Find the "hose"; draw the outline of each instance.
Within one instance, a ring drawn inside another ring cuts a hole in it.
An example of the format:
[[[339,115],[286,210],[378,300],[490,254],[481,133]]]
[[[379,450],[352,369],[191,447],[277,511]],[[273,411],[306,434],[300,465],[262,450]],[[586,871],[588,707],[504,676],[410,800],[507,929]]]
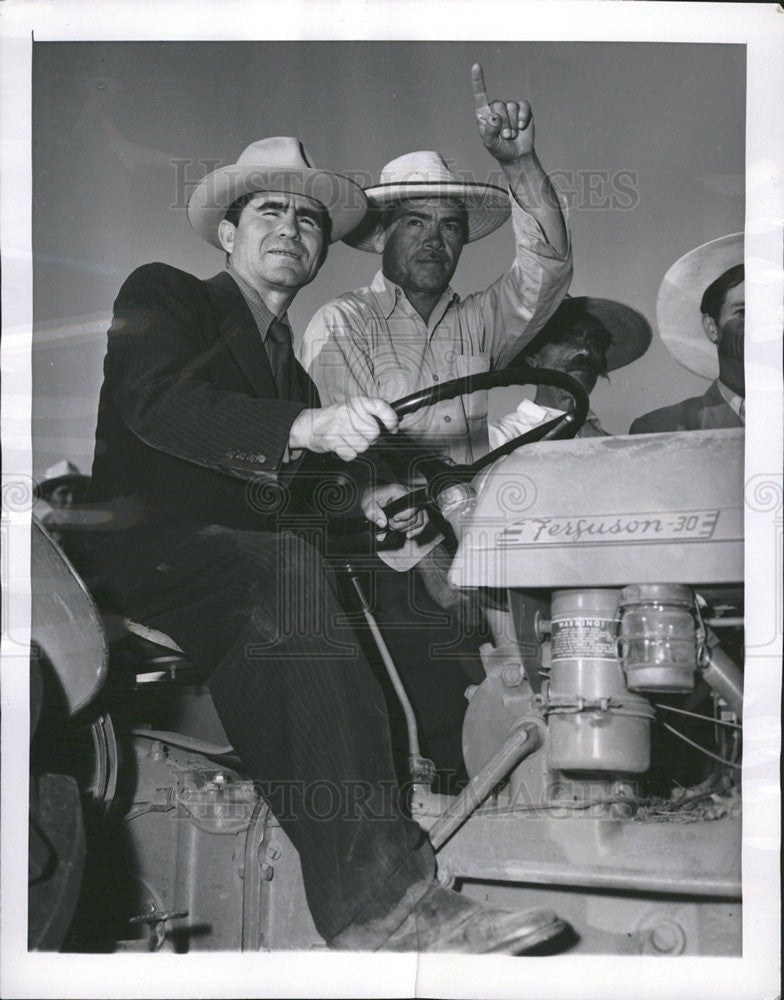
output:
[[[354,570],[350,563],[346,563],[345,567],[358,598],[362,611],[374,640],[376,644],[396,694],[399,699],[405,715],[408,736],[409,758],[416,759],[421,757],[416,720],[414,712],[391,655],[371,610],[370,605]]]

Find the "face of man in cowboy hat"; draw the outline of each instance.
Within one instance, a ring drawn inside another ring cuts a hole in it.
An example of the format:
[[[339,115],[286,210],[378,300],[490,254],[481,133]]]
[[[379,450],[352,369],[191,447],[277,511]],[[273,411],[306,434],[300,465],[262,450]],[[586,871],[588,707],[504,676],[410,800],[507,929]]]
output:
[[[520,353],[520,360],[515,362],[567,372],[579,380],[590,393],[595,386],[598,378],[631,363],[644,354],[650,345],[652,333],[650,325],[643,315],[630,307],[612,300],[584,296],[572,297],[567,296],[543,327]]]
[[[72,482],[61,482],[49,490],[42,489],[42,497],[52,508],[69,508],[75,505],[82,497],[85,490]]]
[[[195,187],[188,201],[188,218],[197,233],[214,246],[222,247],[217,230],[221,222],[239,199],[261,192],[277,192],[289,196],[301,196],[313,204],[323,207],[331,221],[330,239],[334,241],[345,237],[363,220],[367,209],[367,199],[357,184],[340,174],[316,168],[303,144],[296,137],[278,136],[253,141],[240,155],[236,163],[221,167],[205,176]]]
[[[727,291],[716,322],[711,317],[705,317],[704,325],[710,330],[709,338],[717,344],[717,352],[720,358],[724,357],[736,361],[744,361],[745,315],[745,281]]]
[[[612,300],[584,296],[566,297],[543,327],[513,361],[511,365],[520,364],[565,372],[579,381],[590,395],[599,377],[632,363],[646,352],[651,342],[652,330],[644,316],[630,307]],[[537,387],[535,402],[564,409],[570,402],[570,395],[557,387],[541,385]]]
[[[326,210],[314,200],[303,195],[274,192],[254,192],[242,207],[236,223],[225,217],[219,224],[218,235],[222,246],[230,256],[231,267],[260,293],[299,289],[314,279],[325,257],[328,243],[326,228]]]
[[[406,292],[440,295],[447,287],[456,269],[467,234],[466,212],[461,203],[454,199],[428,198],[406,200],[386,211],[381,238],[383,249],[383,271],[386,277],[400,286]]]
[[[745,285],[743,264],[727,270],[706,289],[701,302],[702,324],[706,337],[716,345],[721,380],[740,395],[745,395],[744,373],[743,369],[745,332]]]
[[[77,466],[67,460],[61,460],[48,468],[44,474],[44,478],[36,488],[35,493],[38,498],[43,499],[52,508],[67,508],[82,502],[86,496],[90,481],[89,477],[81,474]]]
[[[612,341],[611,334],[599,323],[587,316],[578,324],[555,330],[548,341],[541,346],[535,353],[527,355],[526,360],[531,366],[551,369],[567,373],[581,383],[588,393],[592,392],[599,377],[607,375],[608,368],[607,353]]]

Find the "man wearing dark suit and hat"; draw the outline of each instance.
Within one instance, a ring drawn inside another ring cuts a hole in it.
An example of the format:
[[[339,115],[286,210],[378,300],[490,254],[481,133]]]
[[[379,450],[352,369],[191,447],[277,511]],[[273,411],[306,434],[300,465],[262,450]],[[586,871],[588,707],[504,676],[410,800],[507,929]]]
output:
[[[630,428],[630,434],[740,427],[745,425],[744,337],[745,333],[745,276],[743,260],[743,233],[719,238],[694,249],[676,261],[664,277],[657,299],[657,319],[662,340],[677,362],[702,377],[713,379],[705,393],[653,411],[635,419]]]
[[[321,408],[311,382],[293,358],[285,312],[298,290],[316,276],[331,241],[345,236],[365,214],[365,196],[349,179],[313,167],[299,141],[286,137],[255,141],[232,166],[221,167],[201,181],[190,198],[188,216],[197,233],[228,255],[228,269],[206,281],[164,264],[149,264],[133,272],[118,294],[108,339],[90,499],[106,512],[102,524],[90,533],[83,559],[92,575],[102,574],[102,591],[124,615],[169,634],[205,674],[226,733],[298,851],[313,923],[331,948],[521,952],[563,930],[563,922],[547,910],[508,915],[468,901],[434,882],[434,852],[418,824],[404,816],[388,792],[394,784],[388,729],[380,690],[341,612],[333,580],[318,550],[275,517],[302,449],[353,459],[376,440],[381,423],[394,432],[396,413],[382,400],[362,398]],[[361,502],[367,517],[383,522],[381,491],[368,487]],[[395,526],[414,535],[423,524],[416,512],[405,511]],[[329,808],[312,798],[320,790],[329,792]]]

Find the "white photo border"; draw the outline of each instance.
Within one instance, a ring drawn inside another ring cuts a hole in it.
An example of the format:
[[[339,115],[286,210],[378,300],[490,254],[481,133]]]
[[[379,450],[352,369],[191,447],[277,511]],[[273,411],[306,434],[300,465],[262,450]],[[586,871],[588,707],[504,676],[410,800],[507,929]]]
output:
[[[0,24],[2,176],[3,318],[3,553],[4,616],[2,699],[2,992],[5,997],[366,996],[624,998],[663,998],[763,1000],[779,990],[779,718],[781,673],[782,409],[781,370],[784,128],[780,116],[780,96],[784,91],[784,27],[778,5],[598,2],[478,3],[413,0],[374,4],[354,0],[248,4],[133,0],[117,4],[71,0],[50,3],[4,0]],[[26,640],[29,635],[29,507],[5,496],[32,483],[30,337],[32,324],[31,171],[31,99],[32,41],[378,39],[443,41],[447,40],[604,41],[739,43],[747,46],[746,258],[749,269],[746,342],[748,394],[746,554],[747,581],[747,721],[743,776],[745,806],[743,843],[744,957],[654,958],[564,955],[556,959],[312,954],[218,954],[106,956],[26,952],[26,867],[19,849],[26,843],[27,783],[22,750],[28,746]]]

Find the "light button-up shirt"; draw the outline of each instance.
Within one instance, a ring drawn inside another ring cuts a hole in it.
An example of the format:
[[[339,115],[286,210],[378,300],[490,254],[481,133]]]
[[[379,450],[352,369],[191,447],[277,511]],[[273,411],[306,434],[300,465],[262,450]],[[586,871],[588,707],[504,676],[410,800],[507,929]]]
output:
[[[390,402],[439,383],[505,366],[545,323],[566,293],[571,275],[571,256],[560,257],[547,241],[538,222],[513,200],[512,219],[515,241],[515,259],[507,272],[484,290],[461,299],[450,286],[445,290],[426,323],[407,299],[403,289],[378,272],[369,286],[343,295],[320,309],[308,325],[300,350],[300,360],[316,384],[324,404],[360,395],[377,396]],[[487,391],[481,391],[423,408],[403,419],[400,428],[430,447],[459,463],[470,463],[488,452]]]

